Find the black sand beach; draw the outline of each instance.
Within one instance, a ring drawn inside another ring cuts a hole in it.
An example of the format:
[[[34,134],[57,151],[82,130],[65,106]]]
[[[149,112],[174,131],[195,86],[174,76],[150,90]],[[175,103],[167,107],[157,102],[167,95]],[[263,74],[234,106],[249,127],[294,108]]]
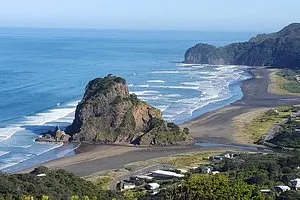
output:
[[[207,143],[230,144],[239,145],[233,138],[233,128],[232,124],[233,118],[241,114],[257,109],[268,108],[285,105],[300,104],[300,98],[292,96],[281,96],[270,94],[268,92],[269,78],[270,70],[265,68],[250,69],[250,71],[255,78],[248,80],[243,83],[242,88],[244,95],[242,99],[230,105],[212,112],[207,113],[188,122],[182,125],[189,128],[190,132],[197,142]],[[42,165],[51,168],[61,168],[70,171],[79,176],[84,176],[92,174],[96,172],[114,169],[122,168],[127,164],[134,162],[172,155],[200,151],[213,151],[222,150],[241,149],[247,151],[243,143],[240,147],[232,146],[211,146],[201,147],[196,145],[188,146],[160,147],[139,147],[115,145],[86,145],[80,149],[77,155],[48,162]],[[26,172],[30,171],[31,169],[26,170]]]

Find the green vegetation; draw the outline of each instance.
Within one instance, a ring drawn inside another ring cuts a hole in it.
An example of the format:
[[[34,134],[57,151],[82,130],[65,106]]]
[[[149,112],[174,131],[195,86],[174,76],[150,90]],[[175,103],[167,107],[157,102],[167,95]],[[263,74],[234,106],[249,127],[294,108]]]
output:
[[[261,189],[271,189],[275,186],[280,185],[286,185],[291,187],[290,180],[300,177],[300,172],[298,168],[300,165],[300,159],[299,155],[293,156],[278,154],[266,154],[268,155],[260,154],[244,154],[238,156],[233,159],[227,159],[221,162],[214,165],[214,169],[218,170],[222,172],[226,172],[231,180],[239,180],[251,185],[254,185]],[[300,199],[300,192],[297,199]],[[285,196],[285,193],[280,194]],[[280,197],[275,199],[281,199]]]
[[[194,199],[204,199],[208,200],[223,199],[225,200],[230,199],[234,200],[235,199],[264,199],[269,200],[273,199],[280,200],[289,200],[300,199],[300,193],[295,191],[289,191],[278,194],[272,193],[263,195],[259,191],[262,189],[271,189],[275,186],[280,185],[286,185],[291,187],[290,180],[300,177],[300,171],[297,166],[300,166],[300,159],[299,155],[294,156],[275,154],[242,154],[230,159],[226,159],[212,164],[211,166],[216,170],[220,171],[222,173],[218,175],[197,174],[201,171],[196,170],[177,186],[173,186],[161,191],[157,196],[146,196],[140,199],[179,199],[191,200]]]
[[[264,198],[258,191],[255,186],[250,185],[240,181],[231,181],[227,175],[212,175],[194,174],[186,180],[182,182],[180,186],[167,189],[163,191],[157,195],[153,197],[145,197],[141,199],[153,199],[176,200],[191,200],[198,199],[213,200],[217,200],[254,199],[259,200]]]
[[[39,167],[32,172],[28,174],[0,174],[0,199],[38,199],[61,200],[76,199],[75,197],[71,197],[76,195],[80,198],[77,199],[87,199],[88,196],[91,199],[105,200],[119,197],[118,196],[108,191],[103,190],[92,183],[63,170],[49,170],[44,167]],[[46,176],[39,177],[36,175],[41,173],[46,174]]]
[[[290,115],[292,111],[292,107],[280,107],[276,109],[271,109],[267,111],[260,111],[256,112],[256,111],[243,114],[239,116],[234,120],[234,124],[236,128],[236,132],[235,137],[239,138],[241,141],[246,140],[250,143],[256,143],[260,144],[264,141],[262,141],[262,136],[266,135],[275,123],[279,123],[285,120]]]
[[[162,119],[157,118],[153,118],[151,121],[150,127],[151,131],[150,130],[151,134],[155,135],[155,137],[153,143],[157,145],[164,145],[175,144],[178,142],[192,141],[192,139],[187,128],[185,129],[181,128],[177,125],[173,123],[167,123]]]
[[[277,72],[271,74],[271,78],[274,92],[280,94],[295,94],[300,93],[300,84],[297,79],[298,77],[298,80],[300,76],[300,72],[299,70],[283,69],[282,70],[278,70]]]
[[[300,159],[299,155],[268,154],[240,154],[231,159],[226,158],[217,162],[209,163],[207,157],[216,154],[216,151],[211,153],[184,155],[175,157],[165,163],[173,164],[177,166],[192,164],[198,166],[202,164],[210,165],[213,169],[222,172],[216,175],[202,174],[200,168],[190,171],[184,180],[156,180],[161,186],[161,191],[156,195],[151,195],[141,188],[125,191],[116,195],[107,191],[108,185],[113,180],[109,175],[103,176],[92,182],[77,177],[63,170],[49,170],[43,167],[39,167],[29,174],[18,174],[12,175],[2,174],[0,177],[0,200],[11,199],[31,200],[34,199],[50,200],[54,199],[75,200],[96,200],[100,199],[123,200],[182,200],[192,200],[196,199],[215,200],[233,200],[237,199],[250,200],[287,200],[300,199],[300,193],[296,191],[288,191],[278,194],[274,193],[262,194],[260,189],[271,189],[275,186],[280,185],[292,186],[290,180],[300,177]],[[47,176],[37,177],[39,173],[45,173]]]
[[[299,148],[300,148],[300,120],[296,118],[300,118],[299,117],[291,118],[293,117],[288,117],[287,122],[282,125],[281,126],[279,130],[272,139],[267,142],[269,142],[278,146],[279,147]]]
[[[126,80],[120,77],[114,76],[110,74],[103,78],[97,78],[89,82],[86,88],[86,91],[84,95],[84,100],[86,100],[94,96],[99,92],[100,92],[103,94],[105,94],[110,91],[109,89],[116,84],[120,83],[121,84],[125,85],[126,84]]]

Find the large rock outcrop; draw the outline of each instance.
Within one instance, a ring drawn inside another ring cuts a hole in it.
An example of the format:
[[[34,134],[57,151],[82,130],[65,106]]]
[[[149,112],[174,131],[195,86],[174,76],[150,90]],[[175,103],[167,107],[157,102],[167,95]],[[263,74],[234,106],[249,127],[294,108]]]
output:
[[[165,145],[186,143],[190,143],[192,140],[187,129],[183,129],[172,123],[168,123],[163,120],[159,110],[138,99],[135,94],[130,94],[125,80],[119,77],[109,75],[103,78],[97,78],[89,82],[82,100],[77,106],[75,114],[75,118],[71,126],[66,129],[66,132],[71,135],[73,140],[88,141],[107,143],[126,143],[146,145]]]
[[[214,46],[206,44],[199,44],[187,50],[185,54],[185,63],[202,64],[222,65],[225,64],[244,65],[253,66],[268,66],[281,67],[300,68],[300,23],[294,23],[285,27],[278,32],[269,34],[261,34],[252,38],[247,42],[234,43],[218,48]]]

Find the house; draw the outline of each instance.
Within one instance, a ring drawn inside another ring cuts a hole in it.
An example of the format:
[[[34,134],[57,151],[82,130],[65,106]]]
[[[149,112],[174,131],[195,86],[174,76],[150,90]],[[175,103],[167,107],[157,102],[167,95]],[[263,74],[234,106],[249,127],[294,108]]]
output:
[[[234,154],[230,153],[226,153],[228,154],[224,154],[225,159],[226,158],[229,158],[230,159],[234,157]]]
[[[290,190],[292,189],[288,186],[275,186],[273,189],[275,192],[280,193]]]
[[[144,187],[148,190],[155,190],[159,188],[160,186],[160,184],[156,183],[150,183],[148,184]]]
[[[223,156],[219,155],[218,156],[214,156],[213,159],[216,160],[223,160]]]
[[[137,175],[136,178],[139,179],[151,180],[154,178],[152,176],[146,175]]]
[[[209,167],[201,167],[201,172],[207,174],[211,173],[212,169]]]
[[[300,131],[299,127],[298,129],[297,127],[295,130],[295,132],[299,133]]]
[[[152,190],[148,192],[150,193],[148,194],[155,195],[157,194],[161,191],[159,190]]]
[[[269,189],[261,189],[260,192],[264,194],[269,194],[273,192]]]
[[[152,172],[152,177],[157,178],[171,179],[174,178],[183,178],[184,176],[184,175],[169,171],[161,170],[156,170]]]
[[[46,177],[46,174],[42,173],[40,174],[35,175],[38,177]]]
[[[292,188],[296,190],[299,190],[300,188],[300,179],[299,178],[295,178],[297,179],[294,179],[290,181],[292,185]]]
[[[211,173],[214,175],[221,173],[218,171],[213,171]]]
[[[125,190],[134,189],[136,187],[134,183],[127,182],[126,181],[123,185],[122,189]]]
[[[188,172],[188,171],[189,170],[185,169],[180,168],[180,169],[177,170],[184,174]]]

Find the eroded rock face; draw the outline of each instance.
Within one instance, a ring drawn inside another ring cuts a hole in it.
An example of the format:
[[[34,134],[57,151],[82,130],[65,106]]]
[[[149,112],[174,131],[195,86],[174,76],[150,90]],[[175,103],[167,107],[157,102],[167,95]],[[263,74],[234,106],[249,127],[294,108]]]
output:
[[[223,47],[218,48],[214,46],[205,44],[199,44],[187,50],[185,54],[185,63],[206,64],[218,65],[223,64],[245,65],[252,66],[268,66],[281,67],[300,68],[300,23],[293,23],[278,32],[269,34],[261,34],[252,38],[247,42],[234,43]]]
[[[41,134],[43,135],[35,140],[38,142],[68,142],[70,139],[72,137],[64,132],[65,131],[60,130],[57,126],[54,131],[50,131],[52,130],[45,132],[47,133]]]
[[[71,126],[67,128],[66,132],[71,135],[73,140],[86,141],[91,141],[107,143],[127,143],[153,145],[158,144],[155,140],[157,133],[163,131],[168,132],[172,132],[172,128],[167,127],[167,123],[162,119],[161,112],[157,109],[139,100],[134,94],[130,94],[125,80],[119,77],[109,75],[103,78],[97,78],[89,82],[82,100],[77,106],[75,114],[75,118]],[[180,131],[176,130],[176,133],[182,137],[171,138],[165,142],[165,145],[187,141],[187,140],[191,141],[187,132],[178,127]],[[154,121],[160,120],[165,127],[158,131],[154,132]]]

